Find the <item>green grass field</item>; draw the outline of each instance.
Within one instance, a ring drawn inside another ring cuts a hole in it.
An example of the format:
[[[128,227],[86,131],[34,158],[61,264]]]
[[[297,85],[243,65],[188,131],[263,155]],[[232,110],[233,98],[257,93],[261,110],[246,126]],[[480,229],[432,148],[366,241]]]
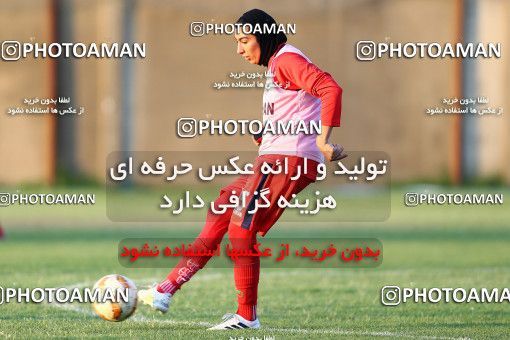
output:
[[[69,305],[65,308],[46,304],[0,304],[0,336],[18,338],[37,337],[105,337],[222,339],[271,336],[275,338],[395,338],[510,338],[510,304],[442,303],[409,303],[394,307],[384,307],[380,301],[380,289],[387,284],[405,287],[430,287],[499,288],[510,287],[510,210],[507,202],[502,206],[426,206],[408,208],[403,205],[403,190],[392,193],[392,211],[390,219],[384,222],[308,224],[290,223],[277,224],[267,237],[374,237],[380,239],[384,248],[384,261],[378,268],[350,269],[262,269],[258,310],[262,328],[256,331],[212,333],[204,328],[220,321],[223,313],[235,311],[236,295],[231,269],[212,268],[201,270],[174,298],[169,313],[162,316],[141,305],[135,315],[125,322],[111,323],[99,319],[88,305]],[[117,248],[119,240],[129,237],[181,237],[194,235],[201,227],[191,224],[172,224],[110,223],[104,217],[104,195],[99,192],[96,206],[64,209],[32,207],[24,208],[14,207],[0,208],[0,220],[7,236],[0,241],[0,287],[52,287],[91,286],[101,276],[112,273],[124,274],[142,286],[158,281],[166,275],[167,269],[137,269],[121,267],[117,259]]]

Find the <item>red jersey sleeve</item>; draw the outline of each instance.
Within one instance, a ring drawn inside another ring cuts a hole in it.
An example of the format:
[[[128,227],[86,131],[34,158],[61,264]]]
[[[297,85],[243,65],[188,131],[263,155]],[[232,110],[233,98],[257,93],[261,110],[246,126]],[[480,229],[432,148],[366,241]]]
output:
[[[302,89],[321,100],[321,124],[325,126],[340,126],[342,95],[342,89],[335,81],[329,73],[324,72],[312,63],[308,62],[305,58],[298,54],[290,52],[286,52],[274,59],[274,76],[273,81],[277,83],[284,88],[291,90],[298,90]]]

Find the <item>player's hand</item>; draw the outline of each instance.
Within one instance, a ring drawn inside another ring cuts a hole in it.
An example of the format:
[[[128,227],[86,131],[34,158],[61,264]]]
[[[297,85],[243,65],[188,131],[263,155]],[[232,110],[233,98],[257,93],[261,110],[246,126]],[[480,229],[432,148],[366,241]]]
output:
[[[341,145],[337,144],[323,143],[325,144],[318,144],[318,146],[320,150],[323,154],[326,160],[331,161],[337,161],[343,159],[348,155],[344,153],[344,149]]]

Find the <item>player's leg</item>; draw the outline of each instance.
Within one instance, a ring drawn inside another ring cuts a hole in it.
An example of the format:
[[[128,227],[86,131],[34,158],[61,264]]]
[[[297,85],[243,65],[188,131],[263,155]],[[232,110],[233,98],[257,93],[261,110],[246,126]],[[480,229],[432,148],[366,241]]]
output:
[[[287,200],[291,199],[293,194],[297,194],[314,181],[304,177],[294,181],[290,180],[290,176],[259,176],[249,179],[247,186],[253,193],[254,188],[270,187],[270,197],[271,207],[262,209],[253,215],[247,215],[247,209],[243,209],[239,215],[233,213],[228,230],[229,239],[233,248],[240,251],[247,250],[254,250],[253,247],[257,241],[256,237],[257,233],[265,234],[276,222],[284,210],[278,207],[277,203],[279,196],[284,196]],[[250,328],[259,328],[260,324],[256,312],[257,307],[258,287],[260,271],[260,258],[252,256],[241,257],[234,258],[234,276],[236,288],[238,292],[238,308],[236,314],[226,314],[227,318],[220,324],[211,328],[212,330]]]

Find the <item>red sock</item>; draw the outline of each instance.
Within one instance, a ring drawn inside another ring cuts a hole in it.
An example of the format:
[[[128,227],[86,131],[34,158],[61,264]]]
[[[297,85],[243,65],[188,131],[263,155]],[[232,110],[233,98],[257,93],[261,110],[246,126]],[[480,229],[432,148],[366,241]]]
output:
[[[252,263],[237,265],[234,266],[234,276],[236,288],[239,291],[238,296],[238,309],[236,313],[248,320],[252,321],[257,318],[256,310],[257,300],[257,293],[259,280],[260,266],[260,260],[257,256]]]
[[[169,293],[172,295],[181,287],[177,287],[173,282],[168,279],[165,279],[165,280],[159,283],[156,287],[157,291],[158,291],[161,293]]]

